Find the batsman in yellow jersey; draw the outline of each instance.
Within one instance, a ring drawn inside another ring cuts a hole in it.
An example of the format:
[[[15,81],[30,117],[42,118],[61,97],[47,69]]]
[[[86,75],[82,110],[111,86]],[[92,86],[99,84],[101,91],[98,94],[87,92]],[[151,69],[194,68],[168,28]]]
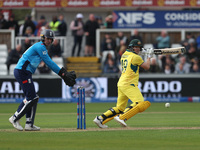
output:
[[[114,118],[121,126],[125,127],[128,125],[124,122],[126,121],[138,113],[145,111],[151,104],[149,101],[144,101],[144,99],[138,87],[139,73],[139,68],[141,67],[147,70],[150,68],[150,58],[152,58],[152,53],[149,53],[147,57],[147,61],[145,63],[142,58],[138,55],[140,51],[142,46],[141,41],[137,40],[139,39],[133,39],[129,44],[128,48],[123,54],[121,57],[121,61],[122,71],[121,76],[118,82],[118,97],[116,107],[113,107],[101,115],[96,117],[93,121],[99,128],[107,128],[108,126],[104,124],[106,123]],[[130,106],[126,108],[129,99],[133,102]]]

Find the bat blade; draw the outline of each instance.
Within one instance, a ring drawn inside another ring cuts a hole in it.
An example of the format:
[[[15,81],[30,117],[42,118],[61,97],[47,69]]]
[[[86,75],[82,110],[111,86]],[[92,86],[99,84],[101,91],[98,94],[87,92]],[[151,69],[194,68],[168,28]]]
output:
[[[173,48],[159,49],[154,49],[153,52],[155,55],[165,55],[178,54],[182,54],[186,52],[186,51],[185,47],[176,47],[178,48]]]

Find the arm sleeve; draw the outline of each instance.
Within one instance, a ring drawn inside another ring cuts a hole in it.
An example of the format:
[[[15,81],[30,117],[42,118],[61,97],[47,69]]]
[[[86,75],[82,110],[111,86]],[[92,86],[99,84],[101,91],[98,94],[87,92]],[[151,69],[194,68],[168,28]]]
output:
[[[88,32],[88,20],[84,26],[84,31],[87,32]]]
[[[139,66],[143,64],[144,62],[142,58],[138,55],[136,55],[132,60],[132,64],[134,65],[138,65]]]
[[[75,21],[72,21],[70,25],[70,29],[73,30],[77,30],[79,26],[75,26]]]
[[[40,50],[42,51],[38,51],[39,54],[41,58],[49,68],[57,74],[59,73],[60,69],[60,68],[56,63],[52,61],[48,54],[47,50],[45,49]]]

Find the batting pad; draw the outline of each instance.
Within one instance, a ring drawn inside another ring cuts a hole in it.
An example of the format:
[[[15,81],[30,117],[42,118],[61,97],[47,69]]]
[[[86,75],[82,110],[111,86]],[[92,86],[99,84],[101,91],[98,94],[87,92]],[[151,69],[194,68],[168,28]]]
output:
[[[16,117],[14,121],[15,122],[20,119],[31,109],[32,109],[32,106],[35,105],[38,101],[39,97],[36,97],[32,100],[27,101],[26,98],[24,101],[23,99],[24,105],[20,111],[21,112],[17,113]]]
[[[116,107],[113,107],[111,108],[103,114],[106,116],[106,119],[101,123],[104,124],[108,122],[114,118],[116,116],[121,113],[123,112],[121,111]]]
[[[134,107],[130,109],[130,110],[125,113],[121,115],[120,115],[119,119],[127,121],[129,119],[138,113],[145,111],[151,104],[149,101],[143,101],[145,102],[141,102]]]
[[[105,119],[105,120],[101,123],[104,124],[114,119],[115,116],[118,116],[116,115],[110,118]]]

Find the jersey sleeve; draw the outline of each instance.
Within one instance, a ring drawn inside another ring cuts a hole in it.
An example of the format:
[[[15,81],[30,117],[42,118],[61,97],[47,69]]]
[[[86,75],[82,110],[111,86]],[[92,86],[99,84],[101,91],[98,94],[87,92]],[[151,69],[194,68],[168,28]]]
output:
[[[139,55],[135,55],[135,57],[133,57],[132,62],[132,64],[140,66],[141,65],[145,62],[143,60]]]
[[[60,69],[60,67],[54,62],[53,62],[48,54],[48,53],[47,49],[43,48],[40,50],[38,50],[38,52],[41,58],[49,68],[57,74],[59,73]]]

